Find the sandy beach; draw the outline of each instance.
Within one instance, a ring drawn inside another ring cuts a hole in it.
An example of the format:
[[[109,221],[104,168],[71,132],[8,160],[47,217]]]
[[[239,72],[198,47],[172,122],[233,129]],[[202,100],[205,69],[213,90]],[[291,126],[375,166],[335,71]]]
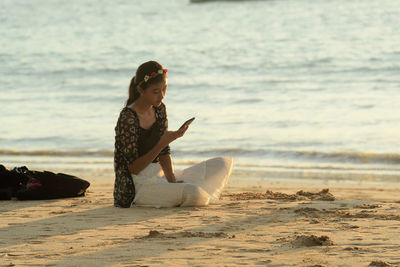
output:
[[[111,170],[73,170],[72,173],[92,182],[85,197],[43,201],[0,201],[0,266],[234,266],[238,265],[265,266],[400,266],[400,213],[399,185],[346,184],[342,183],[330,184],[298,182],[279,180],[245,183],[232,179],[224,191],[219,201],[206,207],[186,208],[141,208],[122,209],[113,207],[113,174]]]

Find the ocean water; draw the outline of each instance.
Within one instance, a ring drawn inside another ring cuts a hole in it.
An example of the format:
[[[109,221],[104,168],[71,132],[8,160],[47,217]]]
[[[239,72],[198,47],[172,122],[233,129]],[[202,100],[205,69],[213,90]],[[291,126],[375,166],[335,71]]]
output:
[[[157,60],[169,69],[168,90],[164,102],[168,109],[170,129],[176,129],[191,116],[197,117],[185,136],[171,144],[175,165],[182,167],[214,156],[234,156],[235,162],[234,175],[242,179],[253,177],[266,179],[271,178],[318,179],[347,181],[400,182],[400,12],[400,1],[330,0],[217,1],[193,4],[187,0],[156,1],[30,0],[1,0],[0,5],[0,162],[9,167],[25,165],[32,168],[112,168],[115,123],[127,97],[127,88],[137,66],[147,60]]]

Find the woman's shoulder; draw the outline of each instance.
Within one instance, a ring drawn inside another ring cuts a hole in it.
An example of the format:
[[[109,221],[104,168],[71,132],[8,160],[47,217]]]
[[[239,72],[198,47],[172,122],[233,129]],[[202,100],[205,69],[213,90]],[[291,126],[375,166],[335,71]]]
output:
[[[123,123],[124,124],[135,124],[137,121],[137,115],[131,108],[126,106],[121,110],[118,121],[119,124]]]
[[[126,106],[121,110],[120,114],[120,118],[122,116],[135,117],[137,116],[136,112],[131,108],[127,106]]]

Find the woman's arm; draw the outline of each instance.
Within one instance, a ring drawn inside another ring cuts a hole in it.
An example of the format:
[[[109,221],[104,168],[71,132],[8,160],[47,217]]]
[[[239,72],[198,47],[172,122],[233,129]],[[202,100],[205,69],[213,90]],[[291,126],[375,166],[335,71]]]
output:
[[[170,183],[176,183],[174,171],[172,161],[170,154],[165,154],[167,155],[163,155],[159,156],[159,162],[161,166],[165,176]]]
[[[128,164],[128,168],[131,173],[136,175],[139,173],[151,163],[159,154],[166,146],[176,139],[183,136],[186,131],[188,127],[183,128],[176,131],[165,131],[165,132],[157,144],[148,152],[144,155],[138,158],[130,164]],[[172,162],[171,164],[171,171],[172,169]]]
[[[165,146],[160,142],[158,142],[149,152],[142,156],[138,158],[132,163],[128,165],[128,168],[131,173],[136,175],[138,174],[151,163],[155,159]]]

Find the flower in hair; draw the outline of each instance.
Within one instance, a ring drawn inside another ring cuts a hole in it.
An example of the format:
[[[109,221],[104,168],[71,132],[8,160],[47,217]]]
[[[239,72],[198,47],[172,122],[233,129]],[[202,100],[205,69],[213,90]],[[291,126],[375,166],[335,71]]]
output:
[[[156,72],[153,72],[149,75],[145,75],[144,78],[144,82],[147,82],[150,78],[154,78],[155,77],[159,74],[163,74],[167,73],[168,69],[160,69]]]

